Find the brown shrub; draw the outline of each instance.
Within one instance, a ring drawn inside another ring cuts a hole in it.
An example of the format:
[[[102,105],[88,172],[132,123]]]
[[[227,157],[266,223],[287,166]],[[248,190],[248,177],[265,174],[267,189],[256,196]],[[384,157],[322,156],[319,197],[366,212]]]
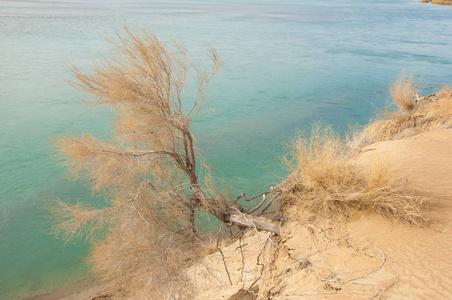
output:
[[[419,82],[416,82],[412,76],[404,74],[402,74],[399,79],[392,83],[389,89],[391,96],[393,100],[399,107],[404,113],[408,113],[416,107],[416,95],[419,91]]]
[[[388,167],[381,163],[375,163],[368,167],[355,163],[347,153],[345,144],[331,128],[315,125],[310,136],[301,134],[292,142],[289,148],[290,157],[285,159],[286,163],[293,172],[285,182],[283,191],[284,195],[281,203],[282,209],[286,205],[292,204],[300,206],[304,209],[326,217],[337,218],[347,217],[360,210],[362,211],[375,212],[395,221],[406,221],[417,224],[421,223],[423,219],[421,212],[423,199],[412,194],[405,185]]]
[[[160,230],[157,222],[143,222],[143,220],[157,217],[154,213],[138,206],[146,204],[142,203],[135,204],[142,215],[143,219],[133,207],[126,207],[117,218],[122,221],[111,229],[108,235],[103,242],[94,244],[88,261],[93,268],[94,273],[108,282],[110,286],[116,288],[120,287],[125,291],[128,298],[139,299],[193,299],[195,292],[194,285],[188,277],[186,271],[187,267],[200,257],[202,243],[196,242],[185,235],[172,232],[164,225]],[[166,217],[160,217],[160,221],[167,222]]]
[[[399,110],[394,112],[388,109],[382,113],[380,119],[374,120],[361,131],[355,131],[349,139],[348,146],[350,152],[357,153],[365,146],[380,141],[398,139],[409,136],[432,130],[452,128],[452,87],[446,85],[441,87],[433,94],[428,96],[420,97],[419,100],[412,103],[400,95],[407,95],[415,90],[413,86],[412,79],[407,80],[403,75],[392,87],[397,86],[398,88],[397,96],[393,96],[394,103],[399,106]],[[403,93],[404,89],[411,92]],[[405,103],[401,99],[407,100]]]
[[[437,91],[436,93],[435,93],[438,98],[452,99],[452,86],[450,85],[442,85]]]
[[[83,133],[73,136],[58,136],[52,141],[56,152],[68,168],[71,175],[87,179],[94,194],[104,197],[105,204],[72,203],[68,201],[53,201],[48,208],[56,219],[52,231],[67,242],[85,238],[92,246],[89,260],[95,272],[105,279],[112,281],[116,288],[133,298],[154,299],[189,299],[193,297],[193,288],[185,273],[187,265],[197,259],[204,242],[197,229],[196,213],[202,209],[211,212],[221,211],[225,199],[216,195],[213,181],[204,182],[206,169],[198,166],[198,155],[194,137],[191,132],[191,120],[199,111],[206,98],[205,91],[211,79],[219,69],[220,63],[213,49],[208,49],[212,66],[195,63],[187,49],[179,43],[161,43],[154,33],[146,32],[133,33],[126,28],[117,37],[110,56],[97,61],[90,73],[71,66],[74,79],[73,86],[90,94],[88,104],[108,106],[113,115],[113,130],[109,137],[100,139],[88,133]],[[193,103],[188,108],[183,105],[183,98],[193,98]],[[193,85],[188,86],[188,77]]]
[[[248,215],[254,212],[264,213],[279,192],[271,190],[249,200],[262,196],[263,200],[248,212],[237,203],[244,193],[232,205],[218,189],[198,152],[191,125],[192,118],[197,115],[206,99],[206,89],[221,65],[214,49],[207,49],[211,63],[210,67],[201,62],[196,63],[186,48],[179,43],[163,43],[151,32],[133,33],[125,27],[123,32],[119,32],[110,56],[96,61],[91,72],[83,71],[72,65],[71,70],[74,77],[72,85],[92,96],[85,102],[95,105],[102,105],[109,108],[113,117],[113,132],[102,140],[86,132],[73,136],[58,136],[52,141],[55,149],[72,176],[84,178],[91,186],[93,193],[103,197],[106,203],[102,205],[83,203],[74,204],[69,201],[53,201],[48,208],[56,219],[52,231],[60,238],[69,241],[85,238],[92,244],[90,263],[94,266],[94,271],[115,284],[115,288],[132,298],[155,299],[193,299],[193,289],[186,275],[187,266],[200,258],[205,239],[200,230],[197,215],[204,213],[211,215],[223,223],[280,233],[278,224],[267,218]],[[276,193],[262,209],[267,194]],[[185,103],[191,97],[193,103]]]

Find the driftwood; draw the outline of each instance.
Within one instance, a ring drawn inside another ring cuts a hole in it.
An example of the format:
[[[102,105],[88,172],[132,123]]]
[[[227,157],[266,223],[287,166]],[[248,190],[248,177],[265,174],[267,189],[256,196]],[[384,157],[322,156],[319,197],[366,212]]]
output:
[[[262,230],[274,233],[275,234],[280,235],[280,225],[275,222],[267,218],[250,215],[245,214],[236,209],[234,213],[230,215],[230,222],[233,224],[244,227],[249,227],[253,228],[257,230]]]

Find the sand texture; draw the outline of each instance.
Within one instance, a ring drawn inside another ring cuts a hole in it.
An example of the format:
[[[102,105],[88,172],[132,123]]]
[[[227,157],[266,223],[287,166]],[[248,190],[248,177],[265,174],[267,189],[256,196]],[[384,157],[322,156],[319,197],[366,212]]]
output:
[[[202,279],[197,272],[198,294],[198,299],[243,299],[239,290],[243,287],[247,289],[264,268],[256,297],[248,298],[297,299],[380,299],[387,297],[394,299],[452,299],[452,284],[450,254],[452,243],[451,221],[452,215],[452,129],[427,132],[399,140],[379,142],[366,147],[358,157],[358,162],[364,164],[380,161],[387,163],[400,175],[400,180],[406,180],[416,192],[429,197],[426,216],[431,220],[423,227],[394,223],[376,215],[369,215],[358,212],[347,222],[332,221],[310,215],[293,208],[289,213],[288,221],[284,224],[281,237],[275,237],[272,242],[278,244],[259,258],[263,266],[256,264],[265,236],[250,235],[241,242],[246,245],[245,271],[242,276],[242,259],[237,242],[223,249],[233,285],[229,283],[219,252],[207,258],[203,268],[216,275],[214,280],[207,275]]]

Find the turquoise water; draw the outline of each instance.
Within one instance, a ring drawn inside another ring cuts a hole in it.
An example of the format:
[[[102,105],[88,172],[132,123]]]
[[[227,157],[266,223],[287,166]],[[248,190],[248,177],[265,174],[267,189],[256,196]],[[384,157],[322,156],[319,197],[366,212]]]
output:
[[[87,252],[85,243],[64,244],[45,233],[49,226],[44,200],[57,197],[86,200],[90,195],[83,183],[67,182],[63,168],[57,166],[48,142],[50,136],[70,130],[86,130],[101,136],[108,131],[108,113],[81,105],[77,99],[83,96],[67,85],[68,74],[62,63],[66,58],[85,68],[96,57],[107,52],[106,38],[113,37],[114,29],[126,24],[132,27],[155,30],[162,39],[181,39],[197,57],[203,54],[203,43],[212,45],[220,55],[225,66],[212,82],[207,107],[211,112],[195,120],[198,142],[215,173],[231,182],[235,192],[254,191],[272,183],[285,173],[280,170],[277,157],[283,142],[294,133],[296,128],[308,129],[315,120],[324,120],[343,132],[349,124],[363,124],[386,104],[388,84],[404,71],[413,73],[424,79],[427,91],[439,83],[452,83],[452,7],[419,4],[417,0],[377,0],[371,1],[345,0],[303,1],[276,0],[254,1],[124,1],[0,1],[0,299],[22,297],[74,282],[84,277],[88,269],[83,264],[83,257]]]

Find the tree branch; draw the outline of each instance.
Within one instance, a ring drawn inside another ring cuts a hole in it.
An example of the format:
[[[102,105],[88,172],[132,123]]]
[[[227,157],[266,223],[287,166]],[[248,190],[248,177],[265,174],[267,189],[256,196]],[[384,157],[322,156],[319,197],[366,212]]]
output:
[[[245,227],[251,227],[257,230],[262,230],[274,233],[280,236],[280,229],[279,224],[269,219],[261,217],[250,215],[245,214],[234,208],[229,218],[230,222],[237,225]]]

